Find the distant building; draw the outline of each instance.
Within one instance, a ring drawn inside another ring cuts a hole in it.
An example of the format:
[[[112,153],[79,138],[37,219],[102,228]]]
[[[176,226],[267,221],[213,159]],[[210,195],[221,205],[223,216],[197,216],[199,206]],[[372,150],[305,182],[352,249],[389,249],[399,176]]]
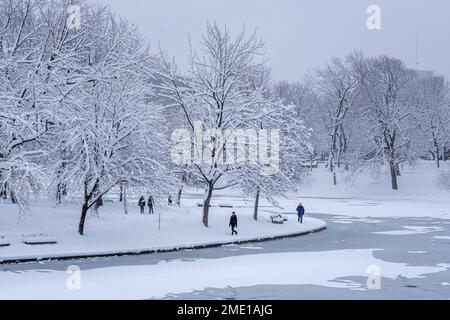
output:
[[[435,78],[436,79],[444,80],[444,77],[440,75],[436,74],[432,71],[426,70],[413,70],[416,74],[416,79],[419,80],[426,80]]]

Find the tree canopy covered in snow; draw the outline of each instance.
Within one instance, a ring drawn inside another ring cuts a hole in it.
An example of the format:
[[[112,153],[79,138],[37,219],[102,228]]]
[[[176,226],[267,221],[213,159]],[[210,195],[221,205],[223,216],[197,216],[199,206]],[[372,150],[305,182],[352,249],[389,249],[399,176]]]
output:
[[[187,52],[189,68],[181,71],[163,48],[154,53],[136,27],[125,19],[110,12],[109,8],[80,1],[83,22],[79,28],[68,24],[68,8],[73,1],[33,0],[1,0],[0,5],[0,195],[18,204],[23,212],[29,209],[28,198],[33,194],[47,194],[59,205],[67,194],[78,198],[81,211],[78,232],[83,235],[86,215],[89,209],[99,210],[104,194],[128,185],[160,198],[177,193],[179,203],[184,186],[196,186],[205,189],[202,222],[207,227],[211,200],[217,190],[236,188],[255,199],[254,219],[258,218],[258,204],[260,195],[275,204],[275,197],[297,189],[317,160],[325,161],[334,184],[341,183],[337,176],[343,171],[355,172],[382,166],[389,168],[392,190],[400,189],[397,178],[401,173],[401,164],[419,159],[433,159],[438,167],[448,150],[450,139],[450,103],[449,86],[444,78],[436,75],[424,77],[397,58],[388,56],[368,57],[361,52],[354,52],[342,58],[334,57],[324,66],[297,83],[274,82],[263,53],[264,44],[255,32],[240,31],[236,35],[214,23],[208,23],[199,47]]]

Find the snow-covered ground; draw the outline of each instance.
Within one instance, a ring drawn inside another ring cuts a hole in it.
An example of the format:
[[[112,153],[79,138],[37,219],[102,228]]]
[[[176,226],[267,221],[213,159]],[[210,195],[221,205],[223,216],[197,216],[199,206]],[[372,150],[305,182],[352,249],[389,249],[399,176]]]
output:
[[[324,221],[309,217],[305,219],[303,224],[298,223],[295,215],[288,216],[288,221],[281,225],[270,223],[270,211],[276,210],[263,202],[258,223],[253,220],[253,209],[251,203],[239,200],[231,196],[220,197],[214,201],[210,210],[210,228],[205,228],[201,222],[202,208],[197,206],[203,196],[199,193],[190,192],[183,201],[181,207],[162,205],[156,206],[154,214],[145,214],[141,215],[137,206],[137,199],[130,199],[128,215],[124,215],[123,204],[106,202],[98,217],[92,214],[88,217],[84,236],[77,235],[77,225],[81,208],[74,204],[66,204],[58,207],[54,206],[47,200],[34,200],[32,208],[32,213],[19,222],[13,205],[6,203],[0,204],[0,234],[3,238],[1,242],[9,242],[10,246],[0,247],[0,260],[28,259],[26,258],[77,256],[166,249],[191,246],[286,235],[311,231],[325,227]],[[238,236],[232,236],[228,224],[231,211],[236,211],[238,218]],[[23,243],[31,239],[38,240],[56,241],[56,244],[30,245]],[[219,208],[218,203],[234,203],[235,208]],[[159,213],[161,213],[161,222],[159,230]],[[293,207],[290,213],[296,213]]]
[[[390,179],[388,174],[384,169],[377,173],[366,173],[353,178],[343,175],[338,175],[338,186],[331,185],[332,177],[323,167],[314,171],[312,175],[307,179],[304,186],[299,190],[298,197],[303,199],[304,204],[310,212],[337,215],[344,215],[357,218],[398,217],[430,217],[444,219],[450,219],[450,190],[441,185],[441,175],[450,175],[450,162],[444,162],[439,170],[432,161],[418,163],[414,166],[404,165],[401,169],[402,174],[399,178],[399,191],[393,191],[390,187]]]

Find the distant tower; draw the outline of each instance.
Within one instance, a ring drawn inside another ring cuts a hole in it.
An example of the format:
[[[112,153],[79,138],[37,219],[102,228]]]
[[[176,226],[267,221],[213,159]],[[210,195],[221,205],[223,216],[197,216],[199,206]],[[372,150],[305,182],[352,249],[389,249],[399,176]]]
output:
[[[419,39],[418,34],[416,34],[416,38],[415,53],[415,66],[416,70],[419,70]]]

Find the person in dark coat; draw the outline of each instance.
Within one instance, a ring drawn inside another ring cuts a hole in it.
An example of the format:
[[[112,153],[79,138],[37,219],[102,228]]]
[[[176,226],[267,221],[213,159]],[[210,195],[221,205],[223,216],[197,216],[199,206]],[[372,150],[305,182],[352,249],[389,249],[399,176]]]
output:
[[[141,196],[138,202],[138,206],[140,207],[140,213],[142,214],[146,213],[144,212],[145,206],[145,201],[143,196]]]
[[[169,194],[168,199],[168,204],[169,206],[173,204],[173,201],[171,196]]]
[[[298,222],[302,223],[303,221],[303,216],[305,212],[305,210],[302,204],[303,203],[300,203],[297,208]]]
[[[153,209],[153,205],[154,201],[153,202],[153,197],[150,195],[148,199],[147,204],[149,208],[149,214],[153,214],[154,213]]]
[[[234,229],[237,227],[237,217],[235,213],[236,212],[232,212],[232,214],[230,218],[229,226],[231,227],[232,231],[232,235],[236,234],[237,236],[238,232]]]

